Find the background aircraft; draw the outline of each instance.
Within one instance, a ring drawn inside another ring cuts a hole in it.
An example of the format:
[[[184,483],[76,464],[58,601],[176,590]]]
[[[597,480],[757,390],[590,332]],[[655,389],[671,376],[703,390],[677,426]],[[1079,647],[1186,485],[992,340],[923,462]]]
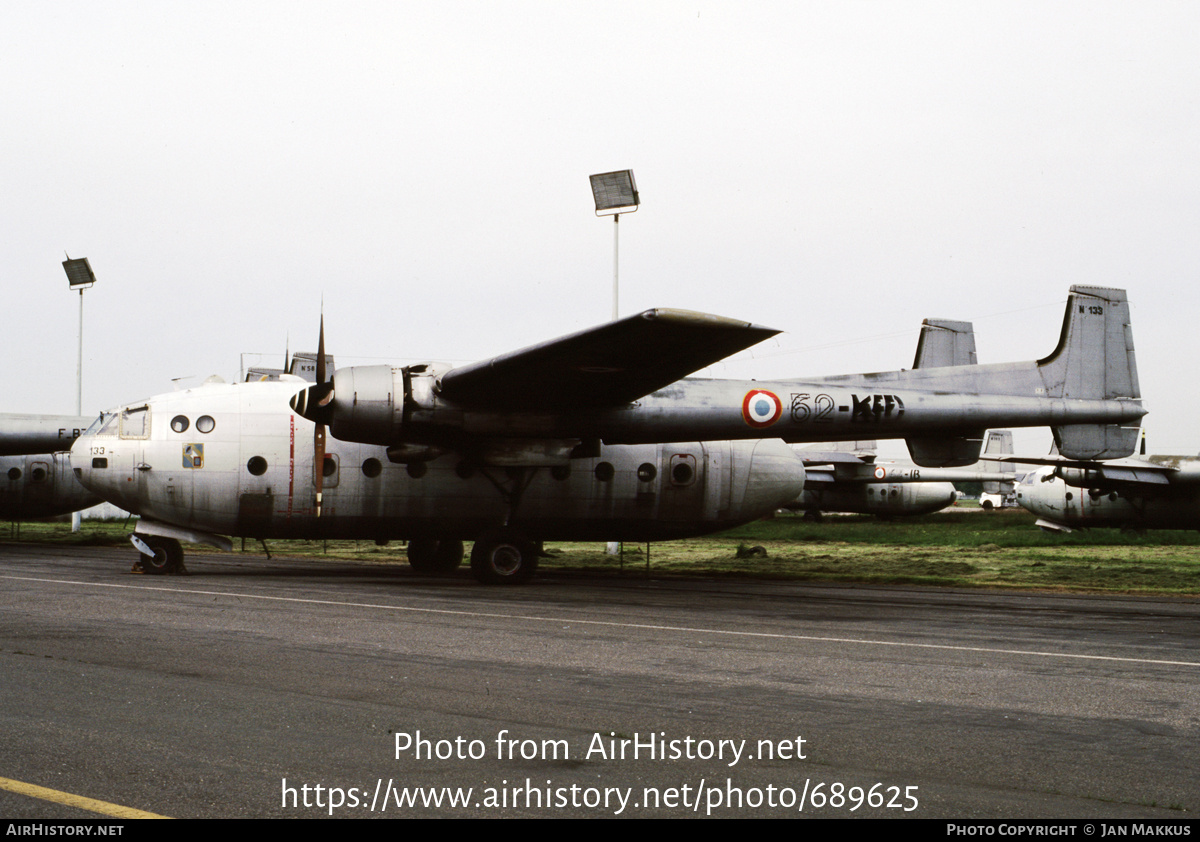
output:
[[[840,447],[824,451],[818,446],[796,450],[806,466],[805,490],[785,508],[805,512],[807,517],[819,520],[822,512],[874,514],[885,518],[931,513],[952,505],[960,496],[953,484],[957,482],[974,482],[1011,488],[1018,475],[985,457],[1012,453],[1012,437],[1009,431],[990,432],[983,453],[985,459],[968,469],[927,469],[899,463],[877,461],[874,441],[838,443]]]
[[[1106,462],[1070,460],[1052,458],[1033,460],[1044,465],[1028,474],[1017,488],[1018,504],[1040,517],[1036,524],[1045,529],[1063,531],[1089,527],[1116,527],[1135,530],[1154,529],[1200,529],[1200,457],[1176,456],[1150,456]]]
[[[327,381],[322,327],[316,384],[297,390],[300,380],[216,385],[172,393],[104,415],[76,442],[71,460],[85,486],[142,518],[137,529],[149,569],[175,568],[182,557],[178,539],[229,544],[221,533],[255,537],[289,536],[400,537],[447,543],[454,559],[461,539],[473,539],[472,570],[483,581],[524,581],[536,565],[535,541],[559,539],[638,540],[711,531],[794,500],[803,488],[804,465],[779,439],[821,441],[864,429],[906,439],[919,465],[975,462],[988,419],[1011,419],[1019,425],[1053,424],[1066,450],[1090,455],[1124,452],[1125,422],[1142,417],[1124,291],[1073,287],[1058,348],[1041,361],[986,366],[961,365],[779,384],[679,378],[777,332],[734,320],[682,311],[655,310],[472,365],[367,366],[342,369]],[[327,447],[326,424],[339,443]]]
[[[18,456],[0,456],[0,518],[8,520],[31,520],[75,512],[100,504],[103,500],[96,494],[85,489],[77,480],[72,470],[68,454],[64,452]]]
[[[0,413],[0,456],[35,454],[48,454],[60,451],[67,451],[81,432],[86,429],[93,419],[73,416]]]
[[[0,413],[0,518],[11,520],[30,520],[78,511],[103,502],[99,496],[83,488],[74,476],[66,453],[77,437],[88,425],[90,419],[71,416]]]

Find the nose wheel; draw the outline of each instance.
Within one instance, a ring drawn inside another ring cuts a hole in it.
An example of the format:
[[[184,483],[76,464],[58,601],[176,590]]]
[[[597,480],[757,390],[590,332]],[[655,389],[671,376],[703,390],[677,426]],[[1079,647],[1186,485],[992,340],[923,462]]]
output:
[[[176,539],[159,536],[146,536],[135,542],[135,546],[140,543],[139,549],[139,563],[143,573],[153,575],[175,574],[183,571],[183,552],[180,542]]]
[[[538,561],[538,550],[536,545],[524,538],[521,534],[510,528],[491,529],[477,539],[471,552],[471,569],[476,579],[484,584],[502,585],[507,584],[524,584],[536,573]]]

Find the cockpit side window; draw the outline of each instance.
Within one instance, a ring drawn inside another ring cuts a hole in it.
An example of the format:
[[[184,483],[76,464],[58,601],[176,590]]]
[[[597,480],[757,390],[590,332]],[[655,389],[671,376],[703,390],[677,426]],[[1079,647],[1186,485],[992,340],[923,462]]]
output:
[[[120,434],[122,439],[143,439],[149,437],[149,415],[148,406],[126,408],[121,411]]]
[[[116,435],[118,431],[118,414],[113,412],[102,412],[98,418],[90,425],[83,435]]]

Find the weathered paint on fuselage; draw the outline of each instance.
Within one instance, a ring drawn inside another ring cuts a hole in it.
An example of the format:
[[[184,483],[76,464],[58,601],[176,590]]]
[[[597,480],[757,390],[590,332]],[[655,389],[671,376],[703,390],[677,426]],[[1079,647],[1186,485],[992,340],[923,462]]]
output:
[[[796,497],[803,488],[803,465],[790,448],[778,440],[603,446],[597,458],[571,459],[569,468],[510,469],[474,467],[454,453],[411,465],[389,463],[384,447],[330,440],[327,451],[334,468],[325,478],[322,517],[316,518],[313,502],[313,425],[290,410],[287,402],[306,384],[283,381],[206,385],[126,407],[127,430],[112,422],[102,435],[91,429],[77,441],[71,457],[83,483],[111,502],[153,521],[244,537],[475,538],[481,531],[507,523],[536,540],[648,540],[702,534],[758,518]],[[505,492],[527,482],[511,515]]]
[[[1071,486],[1055,475],[1054,467],[1044,467],[1028,474],[1022,483],[1017,486],[1017,501],[1023,507],[1046,521],[1071,528],[1106,527],[1133,529],[1200,529],[1200,486],[1194,482],[1153,487],[1090,489]]]
[[[873,483],[844,488],[805,490],[789,508],[806,511],[873,514],[886,517],[918,515],[935,512],[953,504],[958,496],[951,482],[934,482],[914,483]]]
[[[0,518],[15,520],[44,518],[82,510],[101,503],[102,499],[82,486],[72,472],[67,452],[0,457]]]

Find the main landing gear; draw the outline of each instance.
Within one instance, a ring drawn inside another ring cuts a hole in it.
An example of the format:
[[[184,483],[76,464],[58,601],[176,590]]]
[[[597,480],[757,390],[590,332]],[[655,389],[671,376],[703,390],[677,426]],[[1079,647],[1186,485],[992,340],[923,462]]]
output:
[[[448,575],[457,569],[464,557],[464,546],[461,540],[415,539],[408,542],[407,552],[408,562],[415,572],[427,575]]]
[[[539,553],[538,546],[513,529],[505,527],[488,530],[476,540],[471,555],[471,570],[476,579],[485,584],[522,584],[529,581],[537,569]]]
[[[471,572],[480,583],[492,585],[521,584],[529,581],[536,571],[540,554],[539,546],[514,529],[505,527],[488,530],[475,541],[471,556]],[[441,576],[452,574],[463,560],[464,546],[461,540],[429,539],[414,539],[409,541],[407,551],[408,561],[414,571],[422,575]]]

